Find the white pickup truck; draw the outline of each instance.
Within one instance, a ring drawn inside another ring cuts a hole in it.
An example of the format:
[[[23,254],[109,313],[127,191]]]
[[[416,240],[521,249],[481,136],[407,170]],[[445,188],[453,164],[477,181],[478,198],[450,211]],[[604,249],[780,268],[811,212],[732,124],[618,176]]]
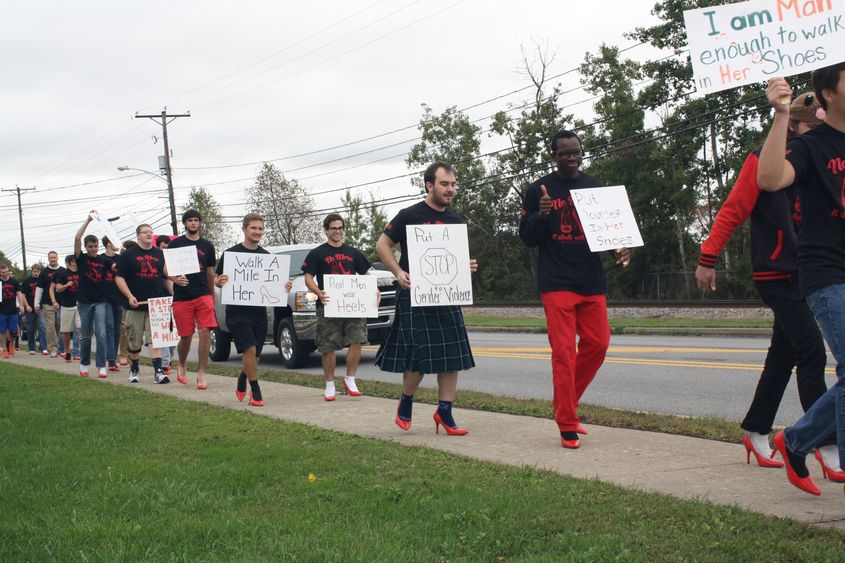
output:
[[[275,345],[278,349],[285,366],[289,368],[297,368],[303,366],[308,356],[315,350],[316,316],[316,296],[306,288],[301,266],[309,251],[319,245],[315,244],[265,247],[273,254],[285,254],[291,256],[290,273],[293,284],[286,307],[267,307],[268,331],[266,343]],[[387,335],[393,322],[395,302],[396,280],[392,273],[386,270],[372,269],[372,274],[378,276],[378,284],[381,294],[378,318],[368,319],[368,337],[371,344],[381,343]],[[220,289],[216,289],[216,314],[219,327],[212,332],[210,357],[214,361],[225,361],[230,355],[232,339],[226,327],[225,306],[221,304]]]

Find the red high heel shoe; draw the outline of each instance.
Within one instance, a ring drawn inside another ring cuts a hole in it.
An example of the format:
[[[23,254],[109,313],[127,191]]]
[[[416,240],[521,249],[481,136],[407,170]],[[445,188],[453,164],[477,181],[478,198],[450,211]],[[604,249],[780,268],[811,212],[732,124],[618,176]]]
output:
[[[815,457],[820,464],[822,468],[823,473],[823,477],[830,480],[834,482],[845,482],[845,471],[837,471],[833,470],[825,464],[824,460],[819,450],[817,448],[815,452]]]
[[[245,399],[246,395],[246,391],[241,392],[241,391],[236,390],[235,393],[237,399],[242,402]]]
[[[399,412],[399,407],[397,404],[397,413],[394,420],[395,424],[402,430],[407,431],[410,429],[412,421],[410,420],[405,420],[400,417]],[[401,399],[400,402],[401,405]]]
[[[767,457],[760,454],[753,445],[753,444],[747,434],[742,441],[747,454],[747,464],[750,464],[750,458],[753,452],[759,467],[774,468],[779,468],[784,466],[784,463],[771,457]],[[772,455],[773,456],[775,452],[773,450]]]
[[[342,382],[348,396],[354,397],[358,397],[363,395],[363,393],[356,389],[357,390],[351,390],[345,379]]]
[[[578,449],[580,446],[580,440],[578,439],[572,440],[568,440],[561,437],[561,446],[568,449]]]
[[[439,434],[439,427],[442,426],[448,435],[453,435],[460,436],[468,434],[470,432],[468,430],[455,427],[451,427],[444,423],[439,415],[439,411],[435,411],[433,418],[435,423],[436,433]]]
[[[579,422],[577,427],[575,431],[578,434],[584,435],[588,435],[588,432],[586,428]]]
[[[264,407],[264,401],[262,400],[256,400],[250,396],[249,406],[260,407]]]
[[[775,436],[773,441],[778,451],[780,452],[785,464],[788,480],[796,487],[804,491],[817,496],[821,496],[821,491],[815,483],[810,475],[806,477],[799,477],[795,472],[789,460],[787,449],[785,441],[784,431],[779,431]]]

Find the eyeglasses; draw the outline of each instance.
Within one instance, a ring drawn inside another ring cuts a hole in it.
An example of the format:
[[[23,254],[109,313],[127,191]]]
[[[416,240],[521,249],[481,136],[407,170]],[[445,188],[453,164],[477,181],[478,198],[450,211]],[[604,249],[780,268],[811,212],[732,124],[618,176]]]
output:
[[[344,231],[344,227],[342,226],[338,227],[329,227],[325,230],[337,232],[341,232]]]
[[[152,235],[153,233],[153,231],[145,230],[143,230],[138,233],[140,235]]]
[[[574,157],[576,158],[582,156],[582,150],[571,150],[569,151],[561,151],[552,154],[557,158],[570,158]]]

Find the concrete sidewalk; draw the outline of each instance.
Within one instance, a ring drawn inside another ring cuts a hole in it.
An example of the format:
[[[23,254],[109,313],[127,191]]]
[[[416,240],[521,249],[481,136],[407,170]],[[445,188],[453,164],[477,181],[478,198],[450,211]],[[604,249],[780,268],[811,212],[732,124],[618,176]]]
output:
[[[740,445],[665,434],[588,425],[589,435],[583,437],[580,450],[561,449],[556,427],[551,420],[456,408],[455,419],[471,433],[463,437],[435,435],[432,417],[435,407],[423,404],[415,405],[414,424],[408,433],[393,424],[397,400],[371,397],[351,398],[341,394],[335,402],[325,402],[320,389],[269,382],[261,382],[266,407],[258,408],[237,401],[234,395],[235,379],[228,377],[207,375],[208,390],[196,390],[195,374],[189,374],[189,386],[176,384],[174,371],[169,385],[154,385],[151,367],[142,365],[140,383],[131,385],[127,382],[128,368],[99,380],[93,368],[90,380],[138,388],[183,399],[226,407],[289,421],[410,446],[425,446],[472,458],[517,466],[528,466],[582,478],[590,478],[639,490],[662,493],[685,499],[702,499],[718,504],[731,505],[768,515],[789,518],[806,523],[829,526],[845,531],[845,497],[843,485],[824,480],[816,460],[808,456],[809,470],[822,490],[821,498],[806,494],[788,483],[784,469],[767,469],[745,464],[745,449]],[[78,376],[78,364],[20,352],[11,362]],[[365,393],[367,384],[363,379],[359,384]]]

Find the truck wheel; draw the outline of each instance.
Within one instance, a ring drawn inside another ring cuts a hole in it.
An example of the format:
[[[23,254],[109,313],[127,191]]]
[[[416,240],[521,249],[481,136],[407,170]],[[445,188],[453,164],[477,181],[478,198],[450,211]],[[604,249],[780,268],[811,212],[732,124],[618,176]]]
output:
[[[288,368],[299,368],[304,365],[308,355],[308,351],[299,343],[291,317],[286,317],[281,320],[279,326],[277,348],[278,348],[284,364]]]
[[[231,341],[231,334],[218,328],[211,331],[210,344],[210,358],[212,361],[219,362],[225,361],[230,357]]]

